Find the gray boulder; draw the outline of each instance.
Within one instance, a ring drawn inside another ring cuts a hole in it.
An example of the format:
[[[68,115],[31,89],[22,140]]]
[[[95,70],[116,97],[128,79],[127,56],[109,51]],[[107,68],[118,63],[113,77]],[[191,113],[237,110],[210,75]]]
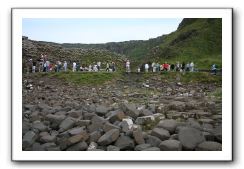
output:
[[[85,141],[81,141],[83,142],[80,142],[71,146],[65,150],[69,151],[83,151],[87,149],[88,147],[87,143]]]
[[[36,142],[35,142],[32,146],[32,151],[45,151],[45,150],[42,145],[41,147],[41,144]]]
[[[110,145],[107,147],[107,151],[120,151],[120,148],[116,146]]]
[[[106,132],[112,129],[119,129],[120,131],[120,127],[119,127],[108,122],[106,122],[103,126],[103,130]]]
[[[45,135],[41,137],[40,140],[40,141],[44,143],[51,142],[55,142],[56,140],[56,136],[54,135]]]
[[[177,110],[182,112],[183,111],[185,110],[186,104],[184,102],[178,101],[173,101],[171,102],[170,102],[168,106],[169,108],[169,109],[173,110]]]
[[[118,136],[119,138],[119,133],[120,133],[118,129],[112,129],[110,130],[104,134],[104,135],[99,138],[98,143],[100,145],[105,146],[110,144],[117,140]]]
[[[140,114],[139,109],[138,111],[135,104],[123,103],[121,107],[122,107],[122,109],[125,113],[126,115],[132,117],[134,119],[136,119],[139,115]]]
[[[109,122],[113,123],[117,121],[121,121],[125,116],[124,112],[121,110],[117,110],[109,112],[109,114],[108,118]]]
[[[67,146],[69,146],[77,143],[82,141],[86,141],[89,137],[89,135],[85,132],[83,132],[77,135],[72,136],[67,139]]]
[[[119,147],[121,151],[122,150],[134,150],[135,144],[134,145],[134,140],[127,136],[120,136],[115,143],[115,146]]]
[[[47,131],[48,127],[41,122],[39,121],[35,121],[34,123],[33,121],[32,128],[37,130],[41,132],[43,131]]]
[[[142,131],[139,129],[135,130],[133,132],[134,141],[135,139],[136,144],[143,144],[146,142],[144,140]]]
[[[67,118],[61,122],[61,124],[59,126],[60,130],[59,128],[59,132],[62,132],[72,128],[73,127],[75,123],[75,119],[74,119],[70,117]]]
[[[185,127],[180,129],[178,137],[179,137],[179,141],[180,141],[182,145],[184,150],[194,150],[197,145],[204,141],[205,141],[205,139],[201,131],[197,130],[198,129],[187,127]]]
[[[177,126],[177,124],[176,120],[170,119],[165,119],[167,120],[162,120],[158,123],[157,127],[166,129],[167,130],[172,134],[174,133]]]
[[[153,112],[151,110],[147,109],[143,109],[140,111],[140,115],[143,116],[148,116],[153,115]]]
[[[47,143],[40,145],[44,148],[43,149],[47,151],[51,149],[52,148],[56,148],[57,146],[55,143],[51,142],[52,143]]]
[[[149,124],[155,121],[155,117],[152,115],[148,116],[146,116],[138,117],[135,122],[136,124],[140,125],[144,125]]]
[[[85,126],[89,126],[91,122],[91,120],[78,120],[75,125],[78,126],[82,127]]]
[[[99,131],[95,131],[91,133],[90,132],[90,136],[89,141],[92,142],[97,142],[98,140],[101,136],[101,132]]]
[[[58,127],[60,123],[64,120],[66,116],[64,115],[59,115],[49,114],[46,116],[46,120],[50,121],[51,123],[51,127],[55,128]]]
[[[141,145],[137,145],[135,148],[135,151],[141,151],[150,147],[151,147],[151,144],[139,144]]]
[[[38,137],[37,134],[32,131],[28,131],[23,137],[22,144],[23,149],[24,149],[30,146],[35,142]]]
[[[164,140],[166,141],[162,141],[159,146],[160,148],[160,150],[165,151],[178,151],[182,150],[182,146],[180,142],[176,140]]]
[[[221,144],[217,142],[210,141],[206,141],[204,142],[203,142],[197,145],[197,146],[195,150],[200,151],[222,151],[222,144]]]
[[[158,147],[162,141],[157,137],[149,135],[148,135],[146,139],[145,140],[146,144],[149,144],[154,147]]]
[[[151,133],[151,135],[157,137],[161,140],[163,141],[169,139],[170,135],[169,131],[162,128],[154,128]]]
[[[97,115],[102,116],[104,116],[109,112],[110,108],[102,105],[97,105],[99,106],[96,106],[95,110]]]
[[[84,127],[75,127],[77,128],[73,128],[69,130],[68,131],[68,132],[71,136],[79,134],[83,132],[84,132]]]
[[[199,122],[192,118],[189,118],[187,121],[187,125],[193,128],[195,128],[199,130],[202,130],[202,128]]]
[[[104,124],[106,121],[105,119],[96,115],[97,116],[93,116],[91,120],[91,125],[88,126],[88,129],[90,133],[94,131],[101,130],[102,129]]]

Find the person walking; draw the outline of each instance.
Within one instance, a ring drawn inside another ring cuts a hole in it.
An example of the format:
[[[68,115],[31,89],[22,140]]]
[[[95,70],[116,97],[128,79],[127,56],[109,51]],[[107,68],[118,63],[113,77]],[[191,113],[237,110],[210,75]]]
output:
[[[35,73],[36,69],[36,61],[33,61],[32,66],[32,73]]]
[[[99,60],[97,63],[97,68],[99,72],[101,68],[101,62]]]
[[[126,72],[129,73],[130,71],[130,61],[128,59],[126,62]]]
[[[194,70],[194,63],[192,61],[189,66],[190,66],[190,72],[193,72]]]
[[[67,70],[67,63],[68,62],[64,61],[64,65],[63,65],[65,73]]]
[[[145,67],[145,72],[148,72],[149,66],[146,62]]]
[[[110,66],[108,61],[106,64],[106,71],[109,72],[109,68]]]
[[[73,62],[73,67],[72,71],[75,72],[76,70],[76,62]]]

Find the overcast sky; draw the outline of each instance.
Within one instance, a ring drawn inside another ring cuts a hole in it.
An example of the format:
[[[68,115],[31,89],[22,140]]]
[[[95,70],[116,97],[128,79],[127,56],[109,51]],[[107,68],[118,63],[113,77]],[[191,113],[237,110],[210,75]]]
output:
[[[154,18],[146,19],[135,19],[131,18],[121,19],[109,19],[104,18],[100,19],[91,18],[73,19],[60,19],[50,18],[46,19],[30,18],[24,18],[22,24],[22,30],[23,36],[27,36],[33,40],[54,42],[61,43],[95,43],[118,42],[132,40],[146,40],[150,38],[154,38],[162,35],[170,33],[176,30],[179,24],[182,20],[182,18],[168,19],[162,18],[152,19]]]

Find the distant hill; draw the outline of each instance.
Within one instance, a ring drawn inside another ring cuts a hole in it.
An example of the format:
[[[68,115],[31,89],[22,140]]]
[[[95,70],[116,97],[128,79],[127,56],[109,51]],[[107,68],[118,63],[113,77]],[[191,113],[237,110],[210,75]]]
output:
[[[58,61],[66,61],[69,63],[71,63],[75,61],[80,64],[86,65],[87,66],[90,64],[96,63],[99,61],[103,62],[102,64],[106,65],[106,62],[110,62],[115,61],[116,65],[120,65],[122,66],[126,59],[126,56],[121,54],[116,53],[103,49],[97,49],[69,48],[64,48],[61,44],[49,42],[38,41],[30,40],[26,37],[22,37],[22,48],[23,64],[26,64],[27,60],[31,58],[34,60],[39,60],[42,53],[43,54],[47,54],[48,58],[48,60],[52,62],[52,63],[56,63]]]
[[[214,18],[187,18],[182,20],[177,29],[177,30],[169,34],[146,40],[134,40],[122,42],[113,42],[101,44],[83,44],[77,43],[73,44],[69,43],[57,44],[59,43],[46,42],[29,40],[26,36],[22,38],[23,44],[23,57],[26,58],[31,57],[38,58],[43,53],[47,53],[51,61],[60,60],[66,60],[70,61],[76,60],[85,63],[89,63],[100,60],[115,60],[119,63],[123,63],[126,58],[132,59],[133,66],[150,61],[156,61],[162,63],[166,61],[170,63],[175,63],[176,61],[185,62],[194,61],[199,68],[209,68],[211,64],[216,63],[220,68],[222,65],[222,19]]]
[[[172,61],[193,61],[198,64],[199,67],[208,67],[214,63],[221,67],[222,63],[222,19],[212,18],[192,19],[184,19],[179,25],[177,30],[168,35],[164,37],[164,42],[159,45],[159,46],[154,48],[149,55],[153,58],[161,61],[165,60]]]

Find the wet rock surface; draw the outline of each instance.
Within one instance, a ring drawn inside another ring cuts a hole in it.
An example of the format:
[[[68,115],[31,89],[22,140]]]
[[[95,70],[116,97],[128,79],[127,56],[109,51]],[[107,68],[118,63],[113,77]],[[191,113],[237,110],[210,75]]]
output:
[[[221,101],[208,97],[208,93],[213,91],[217,86],[214,84],[190,84],[162,83],[153,78],[145,82],[146,86],[130,78],[98,87],[88,86],[78,86],[52,77],[28,75],[23,77],[23,94],[22,149],[26,151],[135,151],[205,151],[222,151],[222,118]]]

